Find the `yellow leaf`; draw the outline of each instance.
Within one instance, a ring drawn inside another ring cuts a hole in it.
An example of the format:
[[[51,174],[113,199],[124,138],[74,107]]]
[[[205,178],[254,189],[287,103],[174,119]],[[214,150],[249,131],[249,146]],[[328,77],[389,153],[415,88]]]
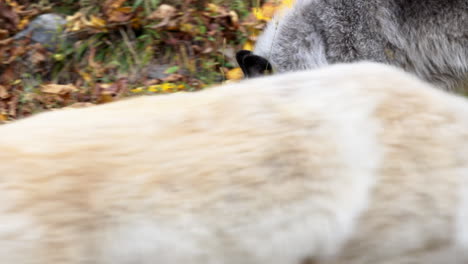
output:
[[[57,53],[53,55],[53,58],[57,61],[63,61],[65,57],[62,53]]]
[[[169,91],[174,90],[176,87],[176,85],[172,83],[163,83],[161,86],[161,90],[166,92]]]
[[[153,92],[159,92],[160,88],[161,90],[161,85],[152,85],[148,87],[148,91]]]
[[[24,18],[22,19],[21,19],[17,26],[18,29],[21,30],[25,28],[29,23],[30,22],[28,18]]]
[[[270,21],[273,16],[277,8],[277,7],[275,4],[266,2],[261,8],[253,8],[253,13],[257,20]]]
[[[13,85],[17,85],[22,83],[22,80],[20,79],[18,79],[14,81],[10,84]]]
[[[268,21],[270,20],[270,18],[266,16],[265,15],[261,8],[253,8],[253,10],[252,10],[254,15],[257,20],[261,20]]]
[[[186,86],[183,84],[179,84],[177,87],[178,90],[181,90],[186,89]]]
[[[231,70],[226,73],[226,78],[229,80],[239,80],[243,78],[243,73],[241,69],[241,68],[238,67]]]
[[[68,30],[72,32],[76,32],[82,30],[84,26],[83,22],[81,20],[77,20],[72,23],[71,24],[68,28]]]
[[[5,114],[0,114],[0,121],[7,121],[8,120],[8,116]]]
[[[78,20],[83,14],[80,12],[76,12],[75,14],[71,16],[67,16],[66,19],[67,22],[72,22]]]
[[[74,15],[66,17],[67,23],[67,30],[73,32],[80,31],[83,27],[83,23],[81,20],[83,16],[84,15],[80,12],[78,12],[74,14]]]
[[[253,45],[252,41],[248,40],[243,46],[243,49],[246,50],[252,51],[253,49]]]
[[[212,12],[217,13],[219,12],[220,8],[218,5],[211,3],[210,2],[207,6],[207,9]]]
[[[194,32],[195,31],[194,27],[195,29],[194,25],[186,23],[182,23],[180,26],[180,31],[190,33]]]
[[[83,71],[78,71],[79,75],[87,82],[91,82],[92,80],[92,76],[90,74]]]
[[[90,22],[92,26],[99,28],[105,27],[106,25],[106,24],[105,20],[102,19],[93,15],[91,15],[90,18]]]
[[[81,21],[82,25],[83,25],[86,27],[90,27],[95,29],[99,29],[104,31],[106,30],[105,27],[106,23],[104,20],[93,15],[91,15],[89,20],[82,16],[79,21]]]
[[[291,8],[293,5],[295,1],[296,0],[283,0],[282,2],[282,6],[284,7]]]
[[[279,12],[280,17],[281,16],[283,15],[285,10],[292,7],[294,4],[295,0],[284,0],[279,4],[280,5],[269,2],[265,3],[261,8],[253,8],[253,13],[257,20],[270,21],[273,16],[276,12]]]
[[[144,91],[144,87],[138,87],[130,90],[132,91],[130,92],[135,93],[139,93]]]

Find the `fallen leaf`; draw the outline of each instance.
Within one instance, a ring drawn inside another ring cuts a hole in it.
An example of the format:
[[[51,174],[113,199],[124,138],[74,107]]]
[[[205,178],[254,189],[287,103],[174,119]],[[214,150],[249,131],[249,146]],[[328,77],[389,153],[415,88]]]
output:
[[[5,99],[10,97],[10,93],[9,95],[7,88],[5,86],[1,85],[0,86],[0,99]]]
[[[168,74],[172,74],[178,71],[179,70],[179,66],[171,66],[173,67],[168,67],[170,68],[166,69],[164,73]]]
[[[148,16],[148,19],[162,19],[169,18],[173,17],[176,13],[176,8],[172,6],[165,4],[163,4],[159,6],[159,8]]]
[[[155,85],[156,84],[160,84],[161,82],[161,80],[159,79],[151,79],[144,82],[145,86]]]
[[[116,99],[110,94],[101,94],[98,100],[98,103],[101,104],[112,102]]]
[[[226,78],[229,80],[238,80],[243,79],[243,73],[241,69],[241,68],[238,67],[228,71],[226,74]]]
[[[168,92],[173,91],[178,87],[175,84],[171,83],[164,83],[162,84],[161,85],[161,90],[165,92]]]
[[[96,16],[92,15],[90,17],[90,22],[93,27],[99,28],[103,28],[107,25],[106,24],[105,20],[102,19]]]
[[[152,85],[148,87],[147,86],[147,90],[150,92],[155,92],[155,93],[160,91],[161,89],[161,85]]]
[[[26,18],[21,19],[19,23],[17,25],[17,29],[22,30],[28,25],[30,21],[29,18],[26,17]]]
[[[213,3],[209,3],[207,6],[207,10],[208,10],[215,13],[219,13],[221,9],[219,6]]]
[[[16,116],[16,112],[19,100],[18,101],[18,96],[13,96],[11,100],[7,103],[9,108],[8,115],[14,117]]]
[[[103,5],[103,7],[105,10],[114,9],[121,7],[126,1],[127,0],[106,0]]]
[[[108,21],[111,22],[119,22],[117,23],[125,22],[129,21],[133,16],[132,9],[131,7],[120,7],[110,11],[107,15],[108,15]]]
[[[132,91],[130,92],[134,93],[138,93],[143,92],[145,88],[143,87],[138,87],[130,90]]]
[[[88,73],[80,70],[77,71],[80,76],[87,82],[91,82],[93,79],[91,75],[91,74]]]
[[[42,62],[46,61],[47,58],[46,57],[44,54],[38,51],[35,52],[31,55],[30,60],[34,66],[35,65],[36,65]]]
[[[163,82],[174,82],[182,80],[184,77],[183,75],[179,74],[172,74],[162,79]]]
[[[0,73],[0,83],[7,84],[9,84],[14,81],[17,77],[17,73],[14,69],[14,67],[10,66],[5,70],[4,69],[3,73]]]
[[[234,11],[230,11],[229,14],[230,19],[231,17],[231,21],[234,25],[234,26],[238,27],[239,25],[239,18],[238,14]]]
[[[247,40],[244,45],[243,48],[245,50],[247,50],[252,51],[253,49],[254,44],[251,42],[253,41]]]
[[[65,85],[57,84],[44,84],[46,85],[41,85],[41,91],[45,93],[53,94],[64,95],[69,93],[74,92],[78,90],[78,88],[73,85],[69,84]]]
[[[0,40],[3,40],[7,38],[9,34],[9,33],[8,31],[4,29],[0,29]]]
[[[14,12],[14,10],[3,1],[0,1],[0,16],[1,20],[5,20],[7,22],[3,26],[6,30],[10,30],[12,31],[16,29],[18,25],[20,20],[18,15]]]

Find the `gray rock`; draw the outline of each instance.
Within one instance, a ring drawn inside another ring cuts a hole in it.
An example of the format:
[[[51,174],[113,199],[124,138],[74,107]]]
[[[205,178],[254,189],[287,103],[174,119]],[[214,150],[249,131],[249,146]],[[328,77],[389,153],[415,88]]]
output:
[[[59,15],[50,13],[52,14],[44,14],[37,17],[32,21],[30,23],[26,29],[20,32],[13,37],[16,39],[18,39],[29,36],[31,33],[31,40],[35,42],[43,44],[46,48],[53,51],[61,41],[66,41],[67,35],[63,30],[66,23],[66,19]]]
[[[170,65],[163,64],[161,65],[157,65],[151,64],[147,66],[147,74],[149,78],[154,79],[162,79],[168,76],[170,75],[165,73],[166,69],[170,67]]]

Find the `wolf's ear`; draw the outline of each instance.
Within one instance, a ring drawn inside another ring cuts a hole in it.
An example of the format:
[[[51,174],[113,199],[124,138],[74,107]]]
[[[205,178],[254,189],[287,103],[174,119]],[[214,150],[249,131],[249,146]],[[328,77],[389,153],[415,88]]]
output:
[[[236,59],[246,78],[251,78],[268,74],[272,73],[272,67],[268,60],[258,55],[254,55],[251,51],[246,50],[242,50],[236,53]]]
[[[247,77],[246,74],[246,70],[244,62],[245,57],[252,55],[252,52],[248,50],[241,50],[236,53],[236,59],[239,66],[242,70],[244,74],[245,77]]]

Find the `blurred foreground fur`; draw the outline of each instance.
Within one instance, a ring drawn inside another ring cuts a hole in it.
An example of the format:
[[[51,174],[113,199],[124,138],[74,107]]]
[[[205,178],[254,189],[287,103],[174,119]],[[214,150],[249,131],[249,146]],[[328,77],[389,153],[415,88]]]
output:
[[[89,108],[63,110],[41,114],[0,127],[0,263],[17,264],[190,264],[286,264],[319,263],[335,264],[468,263],[468,103],[463,98],[447,94],[397,69],[373,63],[328,66],[318,70],[285,74],[248,80],[195,93],[153,97],[141,97]]]
[[[468,0],[452,0],[446,1],[432,0],[297,0],[295,4],[284,16],[277,16],[269,24],[257,42],[253,56],[240,56],[239,63],[247,76],[261,75],[270,63],[277,72],[284,72],[315,68],[335,63],[367,60],[395,65],[419,76],[443,89],[452,90],[463,90],[463,82],[468,81]]]

